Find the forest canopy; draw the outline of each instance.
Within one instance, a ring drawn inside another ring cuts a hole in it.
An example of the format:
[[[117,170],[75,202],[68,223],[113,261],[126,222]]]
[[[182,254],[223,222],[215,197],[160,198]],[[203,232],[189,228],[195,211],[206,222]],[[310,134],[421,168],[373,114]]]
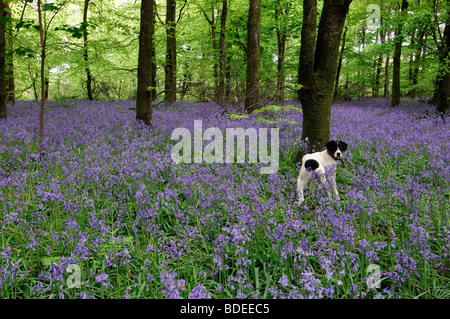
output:
[[[407,14],[401,15],[399,1],[363,1],[355,1],[350,7],[345,24],[340,54],[341,64],[339,84],[336,93],[338,98],[353,99],[360,98],[390,96],[396,28],[401,24],[403,37],[402,41],[400,83],[402,96],[421,97],[432,96],[435,89],[436,77],[439,71],[441,46],[447,14],[444,4],[438,1],[409,1]],[[85,0],[72,0],[65,3],[49,26],[47,39],[46,74],[49,99],[71,98],[76,99],[88,99],[85,71],[86,63],[84,56],[84,32],[87,36],[88,65],[92,78],[92,97],[98,100],[136,100],[140,14],[141,1],[129,0],[96,0],[90,2],[86,21],[82,21]],[[209,100],[214,98],[215,82],[215,62],[218,58],[222,2],[217,0],[177,0],[176,19],[177,99],[188,100]],[[269,99],[277,93],[278,62],[280,58],[278,47],[282,38],[285,42],[283,65],[283,99],[288,100],[296,99],[302,18],[302,1],[294,0],[262,1],[260,41],[260,96]],[[38,18],[35,1],[8,1],[11,14],[7,22],[7,59],[14,59],[15,98],[19,100],[40,99],[40,48]],[[245,96],[248,0],[230,0],[228,4],[226,22],[225,96],[227,100],[243,100]],[[156,73],[156,92],[164,91],[164,68],[166,57],[166,1],[157,0],[156,5],[154,38]],[[59,3],[43,2],[43,16],[48,19]],[[324,3],[318,1],[318,17]],[[373,18],[379,11],[380,19]]]

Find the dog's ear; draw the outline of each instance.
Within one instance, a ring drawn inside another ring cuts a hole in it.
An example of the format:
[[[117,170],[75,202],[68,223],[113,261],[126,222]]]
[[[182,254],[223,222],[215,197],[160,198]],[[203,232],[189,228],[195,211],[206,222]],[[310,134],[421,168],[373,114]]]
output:
[[[339,147],[342,152],[346,151],[347,147],[347,144],[345,142],[341,141],[339,141]]]
[[[330,141],[325,144],[325,145],[328,150],[332,153],[334,153],[336,151],[337,147],[337,142],[333,140]]]

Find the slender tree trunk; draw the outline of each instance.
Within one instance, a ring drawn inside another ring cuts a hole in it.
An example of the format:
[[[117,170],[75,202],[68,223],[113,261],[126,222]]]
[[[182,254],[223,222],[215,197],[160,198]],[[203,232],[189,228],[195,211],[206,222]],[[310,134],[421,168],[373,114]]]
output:
[[[261,0],[249,0],[249,9],[247,29],[247,62],[246,85],[245,109],[249,114],[255,110],[260,108],[259,91],[260,67],[260,43],[261,9]]]
[[[227,100],[230,100],[231,98],[231,88],[232,84],[231,73],[231,65],[230,67],[231,61],[231,56],[229,55],[227,56],[226,57],[226,61],[225,70],[226,68],[225,75],[225,96]]]
[[[153,20],[154,0],[142,0],[141,9],[139,43],[138,72],[137,97],[136,106],[136,119],[143,122],[147,125],[151,125],[152,115],[152,100],[153,100],[151,87],[152,69],[152,63],[153,41],[152,37],[154,25]]]
[[[425,48],[424,47],[421,43],[423,42],[424,38],[426,39],[424,30],[420,30],[418,37],[420,39],[418,47],[414,57],[414,68],[412,76],[412,82],[413,88],[411,91],[411,97],[415,99],[417,91],[416,87],[418,83],[419,66],[419,62],[421,58]]]
[[[6,79],[5,81],[6,75],[6,47],[5,28],[5,24],[0,23],[0,119],[7,119],[7,110],[6,103],[7,105],[6,96]],[[0,19],[4,20],[7,15],[4,2],[0,0]]]
[[[438,112],[446,113],[450,108],[450,61],[449,57],[450,45],[450,12],[447,12],[447,18],[444,31],[443,42],[441,45],[440,69],[437,76],[438,90],[436,108]]]
[[[226,23],[228,11],[228,5],[227,0],[222,0],[221,26],[220,31],[220,35],[219,46],[220,50],[219,65],[219,77],[218,86],[216,94],[216,100],[219,102],[223,102],[225,93],[225,85],[226,63]]]
[[[336,78],[334,91],[334,95],[333,99],[335,100],[337,99],[339,82],[340,73],[342,65],[343,58],[343,54],[345,49],[346,36],[347,32],[347,27],[346,27],[343,32],[341,48],[339,55],[338,67],[337,68]]]
[[[401,57],[402,45],[403,41],[402,26],[403,17],[408,7],[408,3],[407,0],[402,0],[401,10],[399,19],[395,35],[394,42],[395,40],[393,63],[393,78],[392,89],[391,106],[393,107],[399,105],[400,103],[401,90],[400,85],[400,77]]]
[[[46,75],[44,79],[44,98],[47,102],[48,99],[49,93],[49,79],[47,75]]]
[[[93,100],[92,87],[92,77],[91,72],[89,67],[88,48],[87,27],[87,20],[88,8],[90,0],[85,0],[84,4],[83,19],[84,28],[83,33],[83,53],[85,64],[85,68],[87,79],[86,83],[88,99],[92,101]]]
[[[389,86],[390,82],[389,73],[390,55],[390,52],[388,52],[386,56],[385,62],[384,75],[385,79],[384,80],[384,86],[383,97],[385,98],[389,97],[390,93],[389,92]],[[390,39],[389,30],[387,30],[387,41],[388,43]]]
[[[7,15],[9,19],[8,24],[9,29],[8,33],[7,42],[8,50],[7,48],[8,56],[7,62],[8,66],[7,70],[8,80],[8,88],[7,92],[8,100],[12,102],[12,105],[15,105],[15,91],[14,68],[14,57],[13,50],[14,52],[13,41],[13,36],[12,17],[10,9],[7,1],[5,1],[5,8],[8,10]]]
[[[150,80],[151,86],[151,92],[152,100],[155,99],[156,95],[156,89],[157,85],[156,78],[157,73],[156,56],[156,52],[155,45],[152,45],[152,50],[151,63],[152,63],[151,70],[151,82]],[[155,24],[156,8],[156,4],[154,0],[152,2],[153,7],[152,10],[153,14],[151,18],[152,32],[152,41],[154,40],[155,32]]]
[[[165,99],[167,104],[173,104],[176,100],[176,86],[177,82],[176,75],[176,23],[175,19],[176,11],[176,0],[166,0],[166,34],[167,38],[166,53],[165,78]]]
[[[383,59],[383,55],[379,53],[378,58],[376,65],[376,66],[375,87],[373,96],[376,98],[380,97],[379,96],[380,85],[381,71]],[[384,33],[382,29],[380,32],[380,41],[383,46],[384,40]]]
[[[276,0],[275,14],[275,18],[277,25],[277,47],[278,51],[277,72],[277,85],[276,102],[281,103],[284,99],[284,67],[286,44],[286,37],[287,39],[286,33],[282,25],[281,17],[285,14],[281,6],[281,0]]]
[[[218,73],[219,67],[219,62],[217,58],[217,50],[216,29],[216,22],[215,9],[214,4],[211,9],[212,12],[211,19],[210,19],[205,11],[203,11],[204,16],[209,24],[210,24],[211,30],[211,37],[213,53],[213,65],[214,87],[214,98],[217,102],[218,92],[218,85],[219,81],[218,77],[219,77]]]
[[[44,29],[42,17],[41,0],[38,0],[38,6],[39,28],[40,37],[41,53],[41,67],[40,71],[41,85],[40,113],[39,122],[40,120],[40,154],[44,153],[43,152],[43,145],[44,125],[44,121],[43,117],[44,113],[45,95],[45,63],[46,53],[44,33]]]
[[[310,149],[320,150],[330,138],[330,120],[331,106],[336,78],[340,42],[346,17],[351,0],[325,0],[321,15],[316,39],[317,0],[303,0],[303,19],[299,69],[300,99],[303,111],[303,122],[301,139],[308,142]],[[300,159],[300,153],[296,159]]]

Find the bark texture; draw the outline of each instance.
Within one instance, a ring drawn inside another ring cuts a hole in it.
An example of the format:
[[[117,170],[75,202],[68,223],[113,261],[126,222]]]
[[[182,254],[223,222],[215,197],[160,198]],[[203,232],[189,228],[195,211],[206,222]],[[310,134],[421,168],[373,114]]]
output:
[[[247,28],[247,58],[246,88],[245,105],[245,109],[249,114],[260,107],[259,92],[260,66],[260,43],[261,9],[261,0],[249,0],[249,10]]]
[[[325,0],[319,24],[316,40],[317,0],[304,0],[302,34],[299,67],[299,82],[300,86],[299,95],[303,111],[303,122],[301,140],[307,140],[310,150],[320,150],[330,138],[330,114],[337,69],[340,41],[346,17],[351,0]]]
[[[6,96],[6,79],[5,81],[6,75],[6,48],[5,29],[5,25],[0,22],[0,81],[0,119],[7,119]],[[3,0],[0,0],[0,18],[3,19],[6,17],[5,6]]]
[[[143,122],[147,125],[151,125],[152,113],[152,100],[153,100],[151,84],[152,84],[152,71],[153,65],[152,61],[153,49],[153,38],[152,38],[154,26],[153,21],[154,0],[142,0],[141,9],[140,25],[139,44],[138,71],[137,97],[136,104],[136,119]]]
[[[87,27],[87,20],[88,8],[90,0],[85,0],[84,4],[83,17],[83,23],[85,28],[83,31],[83,48],[84,50],[83,55],[85,63],[85,69],[87,78],[86,83],[86,84],[88,99],[92,101],[93,100],[92,87],[92,77],[91,72],[89,67],[88,48]]]
[[[167,0],[166,3],[166,46],[166,53],[165,76],[165,100],[167,104],[173,104],[176,100],[176,86],[177,82],[176,73],[176,67],[177,63],[176,56],[176,22],[175,18],[176,14],[176,0]]]
[[[391,106],[393,107],[399,105],[400,101],[401,92],[400,83],[400,75],[401,57],[402,45],[403,41],[402,26],[403,16],[406,11],[408,7],[408,3],[407,0],[402,0],[401,11],[399,20],[395,34],[394,42],[395,41],[393,61],[393,76],[392,87]]]

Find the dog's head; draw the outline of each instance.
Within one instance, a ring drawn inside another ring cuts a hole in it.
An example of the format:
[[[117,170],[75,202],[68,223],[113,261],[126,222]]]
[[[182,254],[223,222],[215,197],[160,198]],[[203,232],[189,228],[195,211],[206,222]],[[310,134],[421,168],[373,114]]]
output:
[[[347,144],[345,142],[341,141],[336,141],[332,140],[328,142],[325,145],[327,149],[336,159],[341,159],[343,152],[345,152],[347,148]]]

